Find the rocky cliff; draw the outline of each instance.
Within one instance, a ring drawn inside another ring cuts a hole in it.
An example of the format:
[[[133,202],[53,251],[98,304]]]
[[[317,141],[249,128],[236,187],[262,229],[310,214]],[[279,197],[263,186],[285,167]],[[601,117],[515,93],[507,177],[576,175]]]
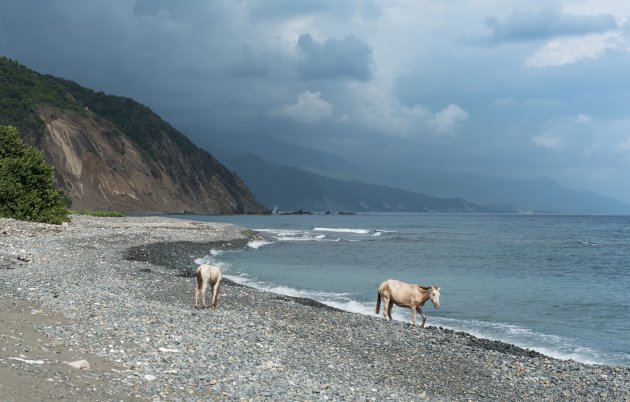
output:
[[[95,92],[72,82],[34,72],[8,59],[0,58],[0,124],[17,125],[27,142],[41,149],[56,169],[56,181],[71,201],[73,209],[111,209],[129,212],[186,212],[210,214],[259,213],[267,212],[238,176],[227,169],[210,154],[201,149],[146,107],[130,99]]]

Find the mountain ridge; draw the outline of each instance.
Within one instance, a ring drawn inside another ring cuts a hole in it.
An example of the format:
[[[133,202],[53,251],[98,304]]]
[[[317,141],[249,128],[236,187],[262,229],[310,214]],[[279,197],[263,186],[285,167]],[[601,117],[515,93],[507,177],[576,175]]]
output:
[[[269,147],[263,156],[250,146],[251,141],[243,142],[241,151],[225,148],[235,141],[227,138],[216,148],[217,154],[227,161],[247,152],[252,152],[277,165],[291,166],[292,159],[300,162],[292,166],[331,178],[345,180],[357,180],[369,185],[382,185],[441,198],[461,198],[469,202],[497,210],[545,213],[610,214],[630,214],[630,205],[594,192],[573,190],[563,187],[550,178],[522,179],[496,176],[466,172],[453,172],[425,167],[421,167],[400,171],[372,170],[362,167],[333,154],[327,153],[327,157],[323,159],[312,157],[324,152],[299,145],[289,144],[292,154],[290,159],[274,153],[274,147]],[[258,143],[275,143],[284,141],[276,138],[272,141],[267,140],[270,136],[258,133],[255,137]],[[247,179],[251,186],[255,187],[254,183]]]
[[[263,203],[275,209],[284,210],[332,211],[341,212],[369,212],[373,211],[388,212],[515,212],[512,210],[488,207],[474,204],[460,198],[440,198],[382,185],[368,184],[354,180],[338,180],[299,168],[279,165],[268,161],[253,153],[246,153],[223,161],[243,176]]]
[[[422,168],[388,176],[388,180],[394,185],[414,191],[421,188],[437,196],[448,197],[459,196],[473,202],[488,205],[503,205],[533,212],[548,213],[606,214],[630,214],[630,205],[593,192],[567,189],[548,177],[543,177],[535,179],[518,179],[463,172],[451,172],[428,168]]]

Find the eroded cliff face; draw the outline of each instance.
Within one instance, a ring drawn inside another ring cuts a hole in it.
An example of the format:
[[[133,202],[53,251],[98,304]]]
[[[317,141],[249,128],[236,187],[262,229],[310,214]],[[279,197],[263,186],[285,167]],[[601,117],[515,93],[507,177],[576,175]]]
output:
[[[111,209],[129,212],[187,212],[209,214],[259,213],[267,211],[235,174],[229,171],[208,153],[189,143],[183,149],[167,131],[155,131],[150,139],[143,144],[143,148],[109,122],[89,112],[82,113],[41,106],[37,114],[44,124],[44,133],[35,141],[56,169],[56,181],[71,200],[73,209]]]

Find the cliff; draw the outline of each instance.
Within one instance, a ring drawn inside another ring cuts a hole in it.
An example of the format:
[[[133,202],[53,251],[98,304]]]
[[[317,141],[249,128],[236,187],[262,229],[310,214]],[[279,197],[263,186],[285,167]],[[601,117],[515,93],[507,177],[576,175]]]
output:
[[[56,171],[55,181],[70,200],[74,209],[111,209],[129,212],[187,212],[208,214],[263,213],[267,211],[237,175],[227,169],[210,154],[199,148],[148,108],[130,99],[98,93],[70,81],[37,73],[11,60],[0,58],[0,124],[17,126],[27,142],[41,149]]]

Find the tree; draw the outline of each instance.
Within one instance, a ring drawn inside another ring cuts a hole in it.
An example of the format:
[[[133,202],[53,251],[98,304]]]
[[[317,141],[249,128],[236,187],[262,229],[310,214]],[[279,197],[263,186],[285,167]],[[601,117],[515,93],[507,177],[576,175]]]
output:
[[[59,224],[69,219],[64,197],[62,192],[53,185],[53,167],[46,163],[43,155],[39,150],[25,145],[17,129],[12,126],[0,126],[0,217],[13,218],[23,220]]]

